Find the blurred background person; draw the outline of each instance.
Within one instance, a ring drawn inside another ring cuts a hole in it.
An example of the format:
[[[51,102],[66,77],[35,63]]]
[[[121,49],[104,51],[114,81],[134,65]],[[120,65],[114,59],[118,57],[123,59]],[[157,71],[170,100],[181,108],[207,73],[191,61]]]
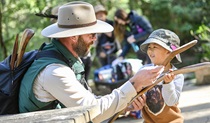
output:
[[[102,33],[98,34],[98,37],[96,45],[96,56],[98,56],[101,66],[109,65],[113,62],[112,61],[116,59],[116,53],[118,50],[118,49],[117,45],[115,41],[114,34],[113,32],[108,32],[110,33]],[[104,21],[108,23],[113,26],[113,21],[108,19],[107,18],[107,11],[103,5],[96,5],[94,8],[97,20],[98,19]]]
[[[120,43],[121,41],[122,48],[122,52],[119,56],[118,59],[121,60],[125,58],[131,47],[132,47],[137,56],[138,59],[142,60],[142,63],[145,64],[150,63],[150,61],[147,55],[145,55],[140,49],[139,51],[139,46],[146,40],[149,35],[153,30],[151,23],[144,17],[139,15],[134,11],[129,11],[131,12],[127,13],[122,9],[117,9],[114,16],[114,23],[115,21],[114,28],[114,34],[116,38]]]

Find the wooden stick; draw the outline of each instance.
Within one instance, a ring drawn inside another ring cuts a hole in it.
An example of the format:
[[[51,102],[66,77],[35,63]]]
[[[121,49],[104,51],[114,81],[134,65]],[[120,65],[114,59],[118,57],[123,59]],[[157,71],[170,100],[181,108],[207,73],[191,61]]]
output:
[[[33,36],[34,35],[34,31],[30,29],[25,29],[22,36],[20,43],[19,49],[18,50],[18,54],[17,58],[16,67],[18,67],[22,60],[23,55],[24,55],[26,47],[29,41]]]
[[[198,70],[204,69],[205,68],[210,67],[210,62],[203,62],[205,63],[200,63],[196,64],[181,68],[182,69],[175,70],[169,73],[171,73],[175,75],[179,74],[183,74],[197,71]],[[142,95],[153,87],[159,83],[164,80],[164,76],[167,74],[164,74],[164,75],[158,78],[152,85],[148,87],[143,89],[143,90],[138,93],[138,97]],[[121,111],[116,114],[111,118],[113,119],[110,119],[108,123],[113,123],[121,113],[123,113],[125,109]],[[132,105],[131,104],[135,99],[137,96],[135,96],[128,105]]]
[[[190,42],[186,44],[185,44],[171,52],[169,55],[164,61],[162,65],[165,66],[169,63],[171,62],[171,61],[176,55],[181,53],[185,51],[193,46],[197,43],[197,40],[194,40]]]
[[[184,45],[183,45],[170,53],[169,55],[164,61],[162,65],[165,66],[169,63],[170,63],[170,62],[176,55],[181,53],[185,51],[193,46],[197,43],[197,40],[194,40],[190,42]],[[162,81],[158,81],[156,80],[153,84],[145,88],[138,93],[130,102],[129,104],[128,102],[128,106],[132,104],[132,103],[136,98],[140,96],[147,91],[156,85],[160,82]],[[112,123],[117,119],[119,115],[125,111],[125,109],[121,111],[114,115],[108,122],[108,123]]]
[[[13,48],[13,51],[11,57],[10,66],[11,70],[14,70],[15,64],[15,62],[17,58],[18,44],[18,36],[19,36],[17,33],[16,38]]]

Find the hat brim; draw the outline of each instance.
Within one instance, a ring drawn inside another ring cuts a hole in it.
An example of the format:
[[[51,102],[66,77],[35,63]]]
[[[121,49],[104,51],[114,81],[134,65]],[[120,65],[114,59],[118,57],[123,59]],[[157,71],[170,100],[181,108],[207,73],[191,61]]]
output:
[[[171,53],[172,51],[173,50],[169,48],[169,46],[165,45],[167,44],[157,39],[153,38],[148,38],[145,42],[141,44],[140,48],[143,52],[147,53],[147,48],[150,43],[155,43],[170,51]]]
[[[167,44],[155,38],[148,38],[145,42],[140,45],[140,48],[143,52],[147,53],[148,45],[151,43],[155,43],[161,46],[171,52],[174,51],[170,48],[168,47],[170,46],[165,45]],[[172,61],[172,63],[181,63],[182,61],[179,53],[178,55],[177,53],[176,58],[175,57]]]
[[[61,38],[74,36],[86,34],[95,33],[104,33],[113,31],[113,27],[109,24],[105,22],[98,20],[97,19],[97,23],[91,26],[84,27],[78,28],[62,28],[58,27],[58,24],[56,23],[49,26],[42,30],[41,34],[46,37],[51,38]]]
[[[97,10],[99,11],[95,11],[95,15],[96,14],[100,12],[104,12],[107,16],[107,11],[105,10]]]

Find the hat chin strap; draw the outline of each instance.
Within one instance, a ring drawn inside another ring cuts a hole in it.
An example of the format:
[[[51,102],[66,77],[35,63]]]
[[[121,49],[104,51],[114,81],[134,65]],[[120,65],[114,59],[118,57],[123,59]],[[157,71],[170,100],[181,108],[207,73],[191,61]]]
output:
[[[93,22],[84,24],[82,24],[68,25],[64,25],[58,24],[58,27],[63,28],[77,28],[90,26],[94,25],[98,22],[96,21]]]

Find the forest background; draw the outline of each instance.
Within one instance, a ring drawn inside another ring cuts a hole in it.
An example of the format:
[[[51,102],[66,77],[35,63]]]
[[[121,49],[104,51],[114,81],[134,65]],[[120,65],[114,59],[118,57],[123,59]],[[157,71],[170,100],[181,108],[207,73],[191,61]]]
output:
[[[135,10],[138,14],[146,17],[151,23],[154,29],[163,28],[171,30],[178,34],[181,40],[181,45],[182,45],[191,41],[194,39],[198,39],[198,44],[194,47],[187,51],[185,54],[195,57],[195,59],[186,64],[196,63],[203,61],[209,61],[210,57],[210,44],[209,46],[210,38],[210,1],[208,0],[82,0],[93,4],[91,5],[103,4],[108,11],[108,18],[113,21],[115,9],[122,8],[128,12],[131,10]],[[69,2],[74,0],[0,0],[0,62],[9,55],[11,54],[16,34],[20,34],[27,28],[33,29],[36,33],[29,43],[27,47],[27,51],[34,49],[38,49],[43,42],[49,42],[49,39],[43,37],[40,33],[42,29],[51,24],[50,19],[36,16],[35,13],[45,13],[50,14],[51,9],[56,6]],[[127,57],[135,57],[132,52]],[[97,64],[94,64],[93,69],[98,68]]]

